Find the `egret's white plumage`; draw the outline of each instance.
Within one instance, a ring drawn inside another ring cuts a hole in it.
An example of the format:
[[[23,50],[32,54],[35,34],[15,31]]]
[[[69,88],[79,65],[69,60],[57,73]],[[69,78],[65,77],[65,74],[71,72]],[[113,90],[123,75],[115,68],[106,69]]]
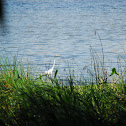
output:
[[[54,57],[54,62],[52,68],[46,71],[45,70],[45,75],[51,75],[55,66],[55,59]]]

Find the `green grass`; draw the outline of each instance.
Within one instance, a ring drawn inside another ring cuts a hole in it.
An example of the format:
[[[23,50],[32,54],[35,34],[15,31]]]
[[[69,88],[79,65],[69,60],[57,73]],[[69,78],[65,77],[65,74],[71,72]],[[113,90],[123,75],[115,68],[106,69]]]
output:
[[[28,71],[24,72],[23,66],[19,63],[18,63],[16,58],[14,58],[13,64],[9,64],[10,62],[1,58],[0,73],[0,126],[50,126],[54,125],[61,126],[67,125],[82,126],[120,126],[118,125],[124,126],[126,123],[125,119],[126,115],[126,85],[123,81],[117,84],[110,84],[104,83],[96,84],[90,83],[90,85],[86,85],[80,86],[79,84],[84,82],[80,81],[76,82],[76,86],[73,86],[73,80],[71,74],[69,77],[69,86],[63,86],[61,82],[57,79],[56,72],[54,78],[47,78],[46,80],[41,77],[36,80]]]

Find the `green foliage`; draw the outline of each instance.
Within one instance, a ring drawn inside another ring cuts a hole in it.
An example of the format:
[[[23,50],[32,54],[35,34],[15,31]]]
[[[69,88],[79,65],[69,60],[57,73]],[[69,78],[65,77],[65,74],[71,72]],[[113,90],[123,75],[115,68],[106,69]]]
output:
[[[110,76],[112,76],[114,74],[118,75],[120,74],[116,72],[116,68],[112,68],[112,72]]]
[[[0,82],[0,124],[4,126],[4,125],[11,126],[47,126],[56,125],[60,126],[69,125],[77,125],[84,126],[82,125],[91,126],[117,126],[121,124],[121,126],[125,126],[126,106],[126,84],[122,82],[123,83],[117,84],[109,84],[105,83],[85,85],[81,86],[79,84],[84,82],[76,82],[75,87],[73,84],[74,82],[71,74],[68,78],[68,86],[63,85],[57,77],[57,69],[55,73],[54,78],[47,77],[46,81],[42,77],[35,79],[30,75],[28,71],[25,73],[23,68],[21,64],[16,62],[16,59],[11,66],[5,60],[4,64],[6,65],[1,65]],[[116,69],[112,71],[112,72],[116,72]]]

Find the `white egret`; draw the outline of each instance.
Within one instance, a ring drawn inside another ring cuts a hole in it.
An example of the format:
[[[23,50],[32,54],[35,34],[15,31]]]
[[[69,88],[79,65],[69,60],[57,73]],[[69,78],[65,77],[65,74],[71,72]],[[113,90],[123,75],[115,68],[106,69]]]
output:
[[[54,63],[51,69],[48,70],[44,72],[46,76],[47,75],[51,75],[55,66],[55,57],[54,59]]]
[[[52,68],[44,72],[44,74],[49,76],[50,75],[51,75],[55,66],[55,57],[59,57],[59,55],[56,55],[54,58],[54,62]]]

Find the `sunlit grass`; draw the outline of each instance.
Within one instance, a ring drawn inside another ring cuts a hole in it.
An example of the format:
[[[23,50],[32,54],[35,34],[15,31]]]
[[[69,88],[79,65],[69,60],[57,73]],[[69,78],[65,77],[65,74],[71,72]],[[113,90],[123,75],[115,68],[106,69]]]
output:
[[[68,77],[67,86],[63,85],[59,78],[57,80],[57,70],[54,74],[54,78],[48,77],[43,79],[42,75],[36,79],[30,74],[30,71],[25,72],[23,66],[18,62],[15,57],[12,64],[7,60],[1,59],[0,72],[0,125],[19,126],[38,126],[59,125],[57,126],[64,125],[71,125],[101,126],[101,125],[108,126],[112,126],[125,125],[126,121],[125,122],[126,110],[126,85],[123,80],[118,83],[114,84],[102,83],[95,84],[91,82],[88,86],[85,82],[79,81],[74,82],[74,80],[70,74]]]

